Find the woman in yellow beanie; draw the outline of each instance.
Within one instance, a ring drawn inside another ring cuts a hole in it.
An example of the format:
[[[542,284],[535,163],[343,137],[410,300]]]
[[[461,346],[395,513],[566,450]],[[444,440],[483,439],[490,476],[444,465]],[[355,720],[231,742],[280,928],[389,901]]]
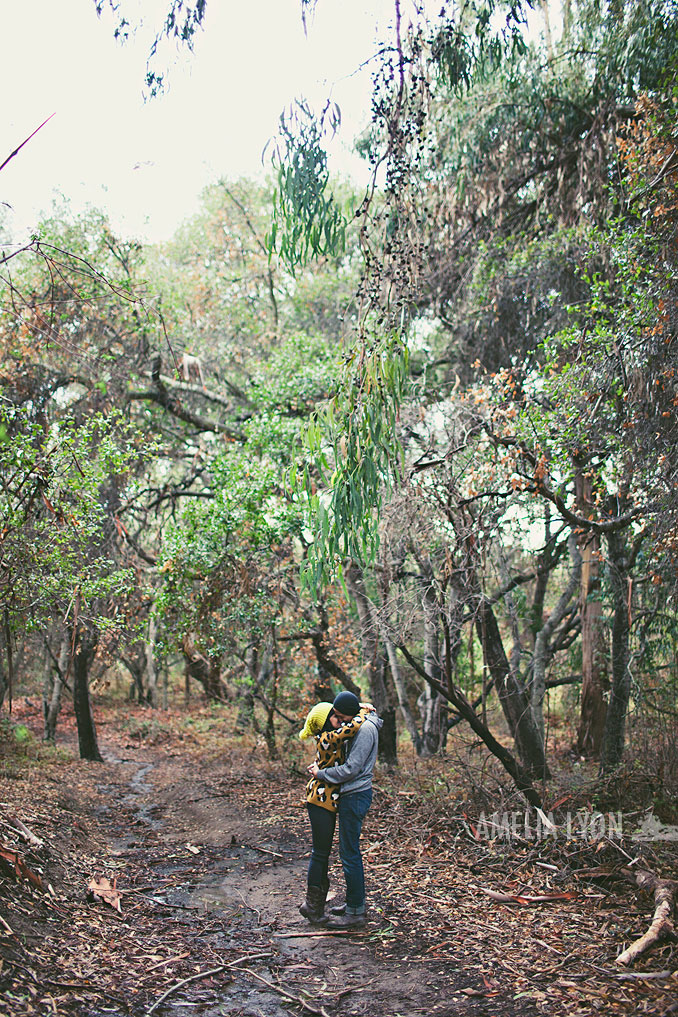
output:
[[[312,832],[312,850],[308,868],[306,900],[298,909],[311,923],[322,923],[324,919],[324,908],[329,887],[328,869],[329,859],[335,829],[339,794],[336,786],[312,776],[306,787],[306,800]],[[346,742],[356,734],[372,707],[364,706],[350,693],[351,699],[339,704],[346,707],[346,713],[339,712],[332,703],[320,703],[312,708],[299,735],[302,741],[315,736],[317,743],[315,761],[320,769],[342,763]]]
[[[307,715],[303,729],[299,732],[299,738],[304,741],[312,736],[317,737],[321,732],[332,710],[332,704],[323,702],[313,707]]]

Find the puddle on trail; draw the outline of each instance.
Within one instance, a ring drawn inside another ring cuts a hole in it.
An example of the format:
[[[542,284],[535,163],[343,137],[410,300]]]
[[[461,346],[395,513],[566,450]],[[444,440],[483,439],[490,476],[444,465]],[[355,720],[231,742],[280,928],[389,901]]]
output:
[[[145,761],[117,760],[136,766],[122,796],[102,807],[99,814],[119,830],[121,818],[127,826],[115,842],[116,854],[131,859],[141,853],[151,858],[155,889],[147,896],[184,928],[186,941],[201,944],[201,970],[228,964],[239,958],[246,970],[223,971],[213,983],[197,980],[180,988],[152,1012],[159,1017],[285,1017],[301,1013],[299,999],[328,1013],[365,1017],[375,1013],[421,1017],[434,1011],[441,1016],[439,985],[422,984],[422,967],[404,965],[395,957],[386,960],[375,948],[376,936],[393,931],[375,915],[366,935],[345,937],[316,936],[297,910],[305,889],[308,844],[295,830],[264,828],[245,813],[236,798],[226,795],[197,797],[195,783],[189,779],[156,789],[150,776],[153,764]],[[457,997],[443,1017],[478,1017],[499,1012],[492,1001],[484,1003]],[[152,1001],[147,1007],[122,1011],[102,1007],[80,1017],[146,1017]],[[337,859],[333,859],[331,892],[343,890],[343,880]],[[450,968],[438,974],[449,993],[460,979]],[[186,853],[188,843],[199,849],[199,856]],[[291,992],[297,1002],[285,998],[281,990]],[[214,957],[214,965],[203,963],[205,957]],[[521,1006],[523,1017],[532,1011]]]
[[[154,764],[150,762],[141,762],[124,759],[114,759],[110,762],[137,766],[136,772],[130,778],[127,793],[115,801],[115,811],[122,809],[133,812],[134,817],[131,825],[135,827],[144,827],[158,831],[163,827],[162,819],[157,816],[161,806],[151,800],[144,800],[145,796],[150,796],[153,790],[152,785],[146,781],[147,775],[152,771]],[[116,838],[115,845],[117,850],[124,850],[138,840],[139,832],[131,832],[127,835]],[[105,819],[110,817],[113,806],[106,804],[97,806],[94,811],[97,818]],[[99,790],[105,793],[110,789],[105,785],[100,785]]]
[[[275,930],[286,923],[279,912],[278,899],[286,886],[301,887],[306,863],[304,859],[286,860],[268,838],[259,848],[242,844],[233,834],[217,852],[212,847],[208,872],[187,858],[177,859],[172,841],[168,839],[166,859],[152,866],[159,888],[147,896],[161,908],[170,908],[189,931],[189,937],[208,941],[215,956],[223,955],[226,964],[239,954],[263,978],[275,984],[281,977],[279,965],[297,951],[286,942],[280,946],[274,938]],[[201,986],[199,981],[178,990],[154,1011],[160,1017],[291,1017],[283,997],[251,976],[235,970],[230,974],[223,973],[224,983],[215,999],[215,986]],[[166,803],[148,778],[153,769],[153,762],[113,758],[110,762],[136,767],[128,780],[126,793],[113,798],[113,789],[105,784],[98,787],[111,801],[95,807],[95,814],[106,822],[124,815],[128,832],[119,831],[111,843],[115,854],[124,857],[147,851],[146,839],[149,833],[167,835]],[[90,1011],[82,1017],[123,1017],[123,1010],[103,1007]],[[125,1017],[143,1017],[148,1007],[138,1011],[124,1010]],[[272,953],[270,960],[253,956],[258,953]],[[300,927],[306,924],[297,912]]]

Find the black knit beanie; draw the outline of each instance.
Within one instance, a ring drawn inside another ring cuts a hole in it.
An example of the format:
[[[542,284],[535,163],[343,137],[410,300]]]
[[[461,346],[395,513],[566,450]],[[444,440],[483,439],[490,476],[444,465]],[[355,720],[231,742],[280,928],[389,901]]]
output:
[[[360,703],[357,697],[352,693],[348,691],[343,691],[335,697],[333,704],[333,708],[336,712],[344,715],[353,717],[358,714],[360,707]]]

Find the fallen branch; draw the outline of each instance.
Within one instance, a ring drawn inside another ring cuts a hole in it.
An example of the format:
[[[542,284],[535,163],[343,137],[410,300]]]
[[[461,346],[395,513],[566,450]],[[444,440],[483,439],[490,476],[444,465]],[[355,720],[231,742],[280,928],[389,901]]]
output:
[[[16,832],[26,841],[35,847],[42,847],[44,842],[30,830],[16,817],[5,814],[4,817],[0,817],[0,823]]]
[[[16,875],[17,879],[25,878],[37,888],[41,890],[45,889],[42,879],[28,867],[17,851],[0,842],[0,861]]]
[[[270,952],[264,952],[245,956],[234,961],[203,972],[199,972],[176,983],[167,990],[146,1012],[147,1017],[170,995],[184,986],[195,981],[204,979],[213,975],[218,974],[231,967],[236,967],[246,961],[273,956]]]
[[[280,853],[255,845],[247,844],[243,842],[241,846],[246,848],[278,858],[282,858],[284,856]]]
[[[281,933],[272,933],[277,938],[316,938],[332,936],[351,936],[356,934],[356,930],[329,930],[313,932]]]
[[[305,1010],[312,1014],[317,1015],[317,1017],[330,1017],[322,1007],[319,1009],[312,1007],[302,998],[291,993],[248,968],[236,968],[250,975],[257,980],[263,983],[276,992],[293,1002],[299,1005]]]
[[[533,904],[557,901],[567,901],[576,899],[578,894],[571,891],[534,895],[512,894],[503,893],[480,887],[479,889],[493,900],[503,903],[514,904]]]
[[[226,969],[226,965],[222,965],[215,968],[202,972],[197,973],[182,980],[170,987],[147,1011],[148,1016],[170,995],[182,987],[188,984],[222,972]]]
[[[653,945],[670,936],[674,935],[675,930],[672,916],[676,891],[678,884],[671,880],[660,879],[651,872],[644,870],[638,870],[633,874],[638,888],[645,892],[654,892],[655,909],[652,922],[647,932],[633,943],[616,958],[616,964],[626,965],[630,964]]]
[[[145,969],[146,975],[155,970],[166,965],[177,962],[190,956],[190,952],[185,952],[158,962]]]
[[[664,980],[674,977],[674,971],[670,970],[665,970],[657,972],[642,972],[618,974],[609,974],[619,981],[627,981]]]

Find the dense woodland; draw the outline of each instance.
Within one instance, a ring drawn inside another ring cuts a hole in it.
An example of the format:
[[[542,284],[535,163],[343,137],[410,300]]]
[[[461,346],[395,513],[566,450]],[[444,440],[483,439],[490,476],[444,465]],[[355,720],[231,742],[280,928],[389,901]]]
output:
[[[341,110],[297,101],[282,114],[265,181],[219,179],[202,194],[201,211],[164,244],[116,236],[103,211],[54,207],[22,246],[0,221],[0,910],[0,1015],[147,1015],[186,997],[205,1017],[390,1014],[493,1015],[675,1014],[675,872],[678,823],[678,6],[674,0],[472,0],[441,4],[435,15],[395,0],[392,30],[373,57],[371,110],[356,146],[371,172],[367,190],[330,176],[326,143],[341,126]],[[383,719],[376,799],[363,838],[371,910],[365,937],[340,939],[301,923],[296,909],[309,847],[300,798],[307,765],[296,737],[308,707],[346,688],[373,703]],[[149,96],[164,87],[163,45],[177,41],[186,60],[210,4],[169,0],[145,73]],[[131,30],[124,1],[94,2],[122,39]],[[629,905],[629,883],[654,895],[654,904]],[[316,0],[300,0],[310,39]]]
[[[444,4],[440,18],[406,22],[397,3],[394,37],[375,60],[371,122],[356,143],[374,173],[366,194],[329,178],[323,143],[339,115],[330,105],[318,116],[301,101],[282,118],[269,183],[221,180],[204,192],[201,212],[164,245],[145,245],[114,235],[103,213],[55,208],[25,248],[5,244],[0,265],[1,634],[0,687],[6,712],[17,689],[42,690],[45,739],[54,740],[63,696],[73,695],[82,758],[99,758],[95,724],[97,690],[114,680],[152,710],[185,683],[236,705],[239,730],[255,725],[275,755],[277,740],[314,700],[346,687],[373,701],[385,721],[381,758],[396,765],[402,734],[421,757],[444,753],[450,729],[467,724],[534,805],[540,804],[554,765],[552,730],[566,725],[577,756],[598,760],[604,777],[639,760],[654,776],[660,798],[676,791],[676,564],[678,553],[676,382],[678,160],[676,135],[678,12],[673,2],[568,0],[559,13],[542,4],[540,39],[522,23],[529,8]]]

